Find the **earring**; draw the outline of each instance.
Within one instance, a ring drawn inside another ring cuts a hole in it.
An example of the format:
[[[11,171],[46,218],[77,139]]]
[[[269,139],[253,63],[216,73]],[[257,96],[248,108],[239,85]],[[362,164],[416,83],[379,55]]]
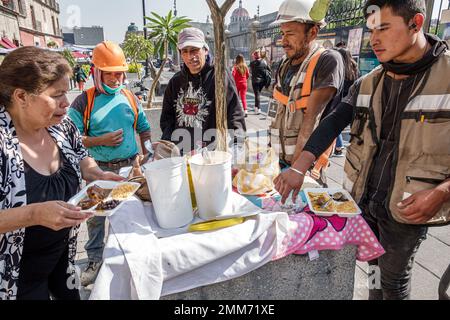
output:
[[[417,25],[414,23],[412,23],[409,27],[410,30],[415,29],[416,32],[417,30]]]

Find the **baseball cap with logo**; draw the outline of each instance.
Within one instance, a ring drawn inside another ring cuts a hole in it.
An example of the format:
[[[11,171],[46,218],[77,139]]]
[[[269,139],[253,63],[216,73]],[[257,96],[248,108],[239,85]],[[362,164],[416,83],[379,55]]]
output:
[[[178,49],[181,50],[186,47],[190,46],[198,48],[202,48],[204,47],[208,50],[210,49],[209,48],[205,40],[205,37],[203,32],[199,29],[191,27],[183,29],[179,34],[178,37]]]

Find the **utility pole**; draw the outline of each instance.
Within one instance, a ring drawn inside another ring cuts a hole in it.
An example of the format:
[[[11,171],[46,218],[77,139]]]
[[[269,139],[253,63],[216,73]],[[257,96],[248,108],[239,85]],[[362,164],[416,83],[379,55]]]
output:
[[[143,16],[143,25],[144,37],[147,41],[147,34],[146,21],[145,17],[146,15],[145,0],[142,0]],[[148,56],[145,61],[145,67],[144,65],[145,70],[145,74],[144,77],[148,77],[149,66],[148,63]]]

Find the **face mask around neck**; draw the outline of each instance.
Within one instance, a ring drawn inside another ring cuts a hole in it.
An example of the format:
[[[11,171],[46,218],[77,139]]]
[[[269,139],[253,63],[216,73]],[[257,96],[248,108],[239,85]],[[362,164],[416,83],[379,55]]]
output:
[[[102,82],[102,86],[106,93],[111,94],[109,95],[114,95],[121,91],[124,87],[124,85],[123,84],[116,88],[112,88],[103,83]]]

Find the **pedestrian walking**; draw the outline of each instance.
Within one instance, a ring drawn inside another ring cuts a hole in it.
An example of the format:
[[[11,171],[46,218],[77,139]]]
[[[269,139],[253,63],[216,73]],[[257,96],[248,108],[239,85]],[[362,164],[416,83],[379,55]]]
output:
[[[252,53],[253,60],[250,64],[251,77],[252,87],[255,97],[255,101],[254,110],[256,114],[260,114],[260,98],[261,92],[265,86],[269,87],[270,83],[270,79],[271,71],[266,61],[267,60],[262,59],[260,49],[257,50]]]
[[[248,87],[247,83],[249,78],[249,70],[245,62],[244,57],[241,53],[236,57],[234,66],[232,72],[236,85],[237,90],[242,102],[243,107],[246,118],[247,116],[247,105],[246,96]]]
[[[76,65],[75,68],[74,77],[80,91],[84,91],[84,87],[86,82],[87,82],[87,77],[83,69],[80,65]]]

